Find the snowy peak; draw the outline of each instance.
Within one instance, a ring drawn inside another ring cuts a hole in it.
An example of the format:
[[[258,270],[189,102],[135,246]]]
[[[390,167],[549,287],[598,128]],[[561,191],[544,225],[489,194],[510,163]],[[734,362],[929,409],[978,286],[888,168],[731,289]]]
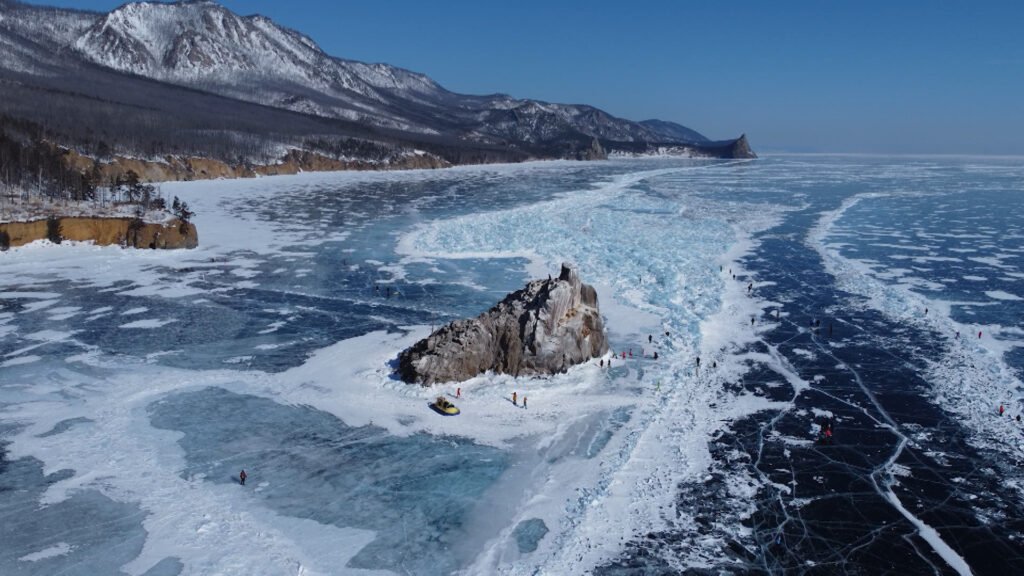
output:
[[[215,3],[203,1],[172,4],[144,2],[127,4],[99,18],[76,43],[76,47],[93,61],[126,72],[172,78],[202,77],[224,72],[258,70],[299,73],[299,66],[308,65],[324,54],[309,38],[276,26],[263,17],[241,17]]]
[[[75,43],[75,47],[90,61],[118,70],[182,84],[206,87],[222,85],[237,87],[264,82],[286,82],[325,93],[332,98],[355,94],[380,103],[389,97],[380,90],[395,90],[418,94],[434,95],[444,90],[427,77],[383,64],[366,64],[330,58],[310,37],[278,25],[264,16],[240,16],[214,2],[200,1],[167,4],[150,2],[130,3],[100,17]],[[277,101],[270,93],[254,98],[263,103],[278,105],[287,98]]]

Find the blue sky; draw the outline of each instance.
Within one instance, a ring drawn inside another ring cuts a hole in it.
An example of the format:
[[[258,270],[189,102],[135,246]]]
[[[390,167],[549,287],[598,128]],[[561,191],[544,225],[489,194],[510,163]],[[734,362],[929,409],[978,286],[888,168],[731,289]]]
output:
[[[223,0],[222,4],[241,14],[261,13],[311,36],[330,54],[351,59],[386,62],[428,74],[451,90],[470,93],[501,92],[549,101],[593,104],[621,117],[639,120],[654,117],[680,122],[716,139],[747,133],[756,149],[763,151],[1024,154],[1024,2],[876,1],[634,1],[630,2],[518,0],[514,2],[380,0],[375,2],[335,0]],[[115,0],[54,0],[33,2],[107,11],[122,3]]]

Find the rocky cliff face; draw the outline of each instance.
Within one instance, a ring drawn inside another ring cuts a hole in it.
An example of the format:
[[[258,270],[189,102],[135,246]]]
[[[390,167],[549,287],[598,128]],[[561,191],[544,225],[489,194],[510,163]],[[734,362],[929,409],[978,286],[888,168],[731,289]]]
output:
[[[205,158],[168,156],[159,161],[120,157],[115,157],[109,161],[97,164],[93,159],[70,150],[65,153],[64,162],[82,173],[87,173],[95,167],[98,171],[99,182],[108,182],[115,177],[124,177],[130,171],[135,172],[142,181],[149,182],[204,180],[226,178],[250,178],[260,176],[286,175],[314,171],[370,171],[388,169],[434,169],[452,165],[435,156],[430,154],[407,154],[386,163],[373,162],[362,160],[338,160],[306,151],[290,150],[279,162],[265,165],[233,164],[218,160]]]
[[[494,307],[476,318],[455,321],[439,329],[400,354],[398,373],[405,382],[427,385],[437,382],[466,380],[487,371],[518,376],[552,374],[565,371],[571,366],[606,353],[608,346],[594,288],[581,282],[576,269],[564,263],[559,278],[532,281],[523,289],[509,295]]]
[[[28,222],[0,223],[0,248],[16,247],[50,237],[51,227],[56,227],[55,231],[62,240],[81,241],[91,241],[98,245],[121,245],[137,248],[165,249],[194,248],[198,246],[198,235],[195,225],[190,223],[183,225],[177,218],[164,223],[134,223],[130,218],[106,218],[68,217],[57,218],[55,224],[44,219]]]

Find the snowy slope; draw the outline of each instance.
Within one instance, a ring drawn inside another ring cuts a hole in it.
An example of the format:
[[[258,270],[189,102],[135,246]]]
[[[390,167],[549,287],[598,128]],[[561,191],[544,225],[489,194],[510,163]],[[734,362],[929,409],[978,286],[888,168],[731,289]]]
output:
[[[384,101],[386,97],[379,89],[393,90],[404,95],[436,96],[442,89],[427,77],[388,66],[347,62],[329,57],[309,38],[297,32],[283,28],[261,15],[242,17],[212,2],[195,2],[182,4],[139,3],[127,4],[99,18],[74,42],[74,46],[94,62],[119,70],[182,83],[199,83],[213,79],[243,81],[255,78],[270,78],[300,82],[308,86],[335,92],[346,90],[373,100]]]
[[[32,82],[31,76],[63,79],[58,90],[87,95],[91,82],[79,72],[87,70],[114,72],[331,120],[346,120],[371,131],[401,132],[400,138],[418,140],[426,138],[455,151],[479,145],[481,152],[452,152],[450,162],[510,160],[517,157],[594,159],[615,151],[639,154],[683,145],[699,156],[736,157],[729,147],[698,149],[708,141],[702,135],[675,123],[632,122],[587,105],[556,104],[501,95],[476,96],[451,93],[427,76],[383,63],[372,64],[337,58],[325,53],[311,38],[260,15],[241,16],[209,0],[175,2],[138,2],[126,4],[106,14],[42,7],[6,0],[0,3],[0,46],[4,51],[0,72],[22,74],[16,82]],[[154,90],[153,86],[132,89],[125,80],[125,90]],[[46,84],[42,89],[52,97],[53,86]]]
[[[511,142],[531,144],[599,139],[603,142],[662,143],[678,141],[670,133],[616,117],[590,106],[547,103],[501,96],[468,96],[449,92],[427,76],[385,64],[371,64],[331,57],[306,35],[280,26],[262,15],[241,16],[209,0],[173,3],[145,2],[128,3],[106,14],[36,7],[9,2],[0,5],[0,25],[54,49],[118,71],[200,89],[235,98],[314,115],[351,120],[375,126],[420,133],[441,134],[496,144]]]

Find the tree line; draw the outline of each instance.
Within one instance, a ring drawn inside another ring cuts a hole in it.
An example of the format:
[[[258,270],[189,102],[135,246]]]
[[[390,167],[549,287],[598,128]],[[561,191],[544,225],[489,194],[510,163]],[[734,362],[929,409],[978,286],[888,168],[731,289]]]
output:
[[[135,218],[141,221],[143,215],[150,210],[168,210],[186,226],[194,214],[187,203],[175,197],[170,205],[156,187],[142,181],[139,175],[132,170],[103,179],[100,160],[95,158],[91,168],[83,172],[66,162],[69,151],[46,141],[44,129],[36,123],[0,115],[0,208],[17,200],[28,201],[36,198],[50,201],[85,202],[100,206],[115,205],[128,205],[134,208]]]

